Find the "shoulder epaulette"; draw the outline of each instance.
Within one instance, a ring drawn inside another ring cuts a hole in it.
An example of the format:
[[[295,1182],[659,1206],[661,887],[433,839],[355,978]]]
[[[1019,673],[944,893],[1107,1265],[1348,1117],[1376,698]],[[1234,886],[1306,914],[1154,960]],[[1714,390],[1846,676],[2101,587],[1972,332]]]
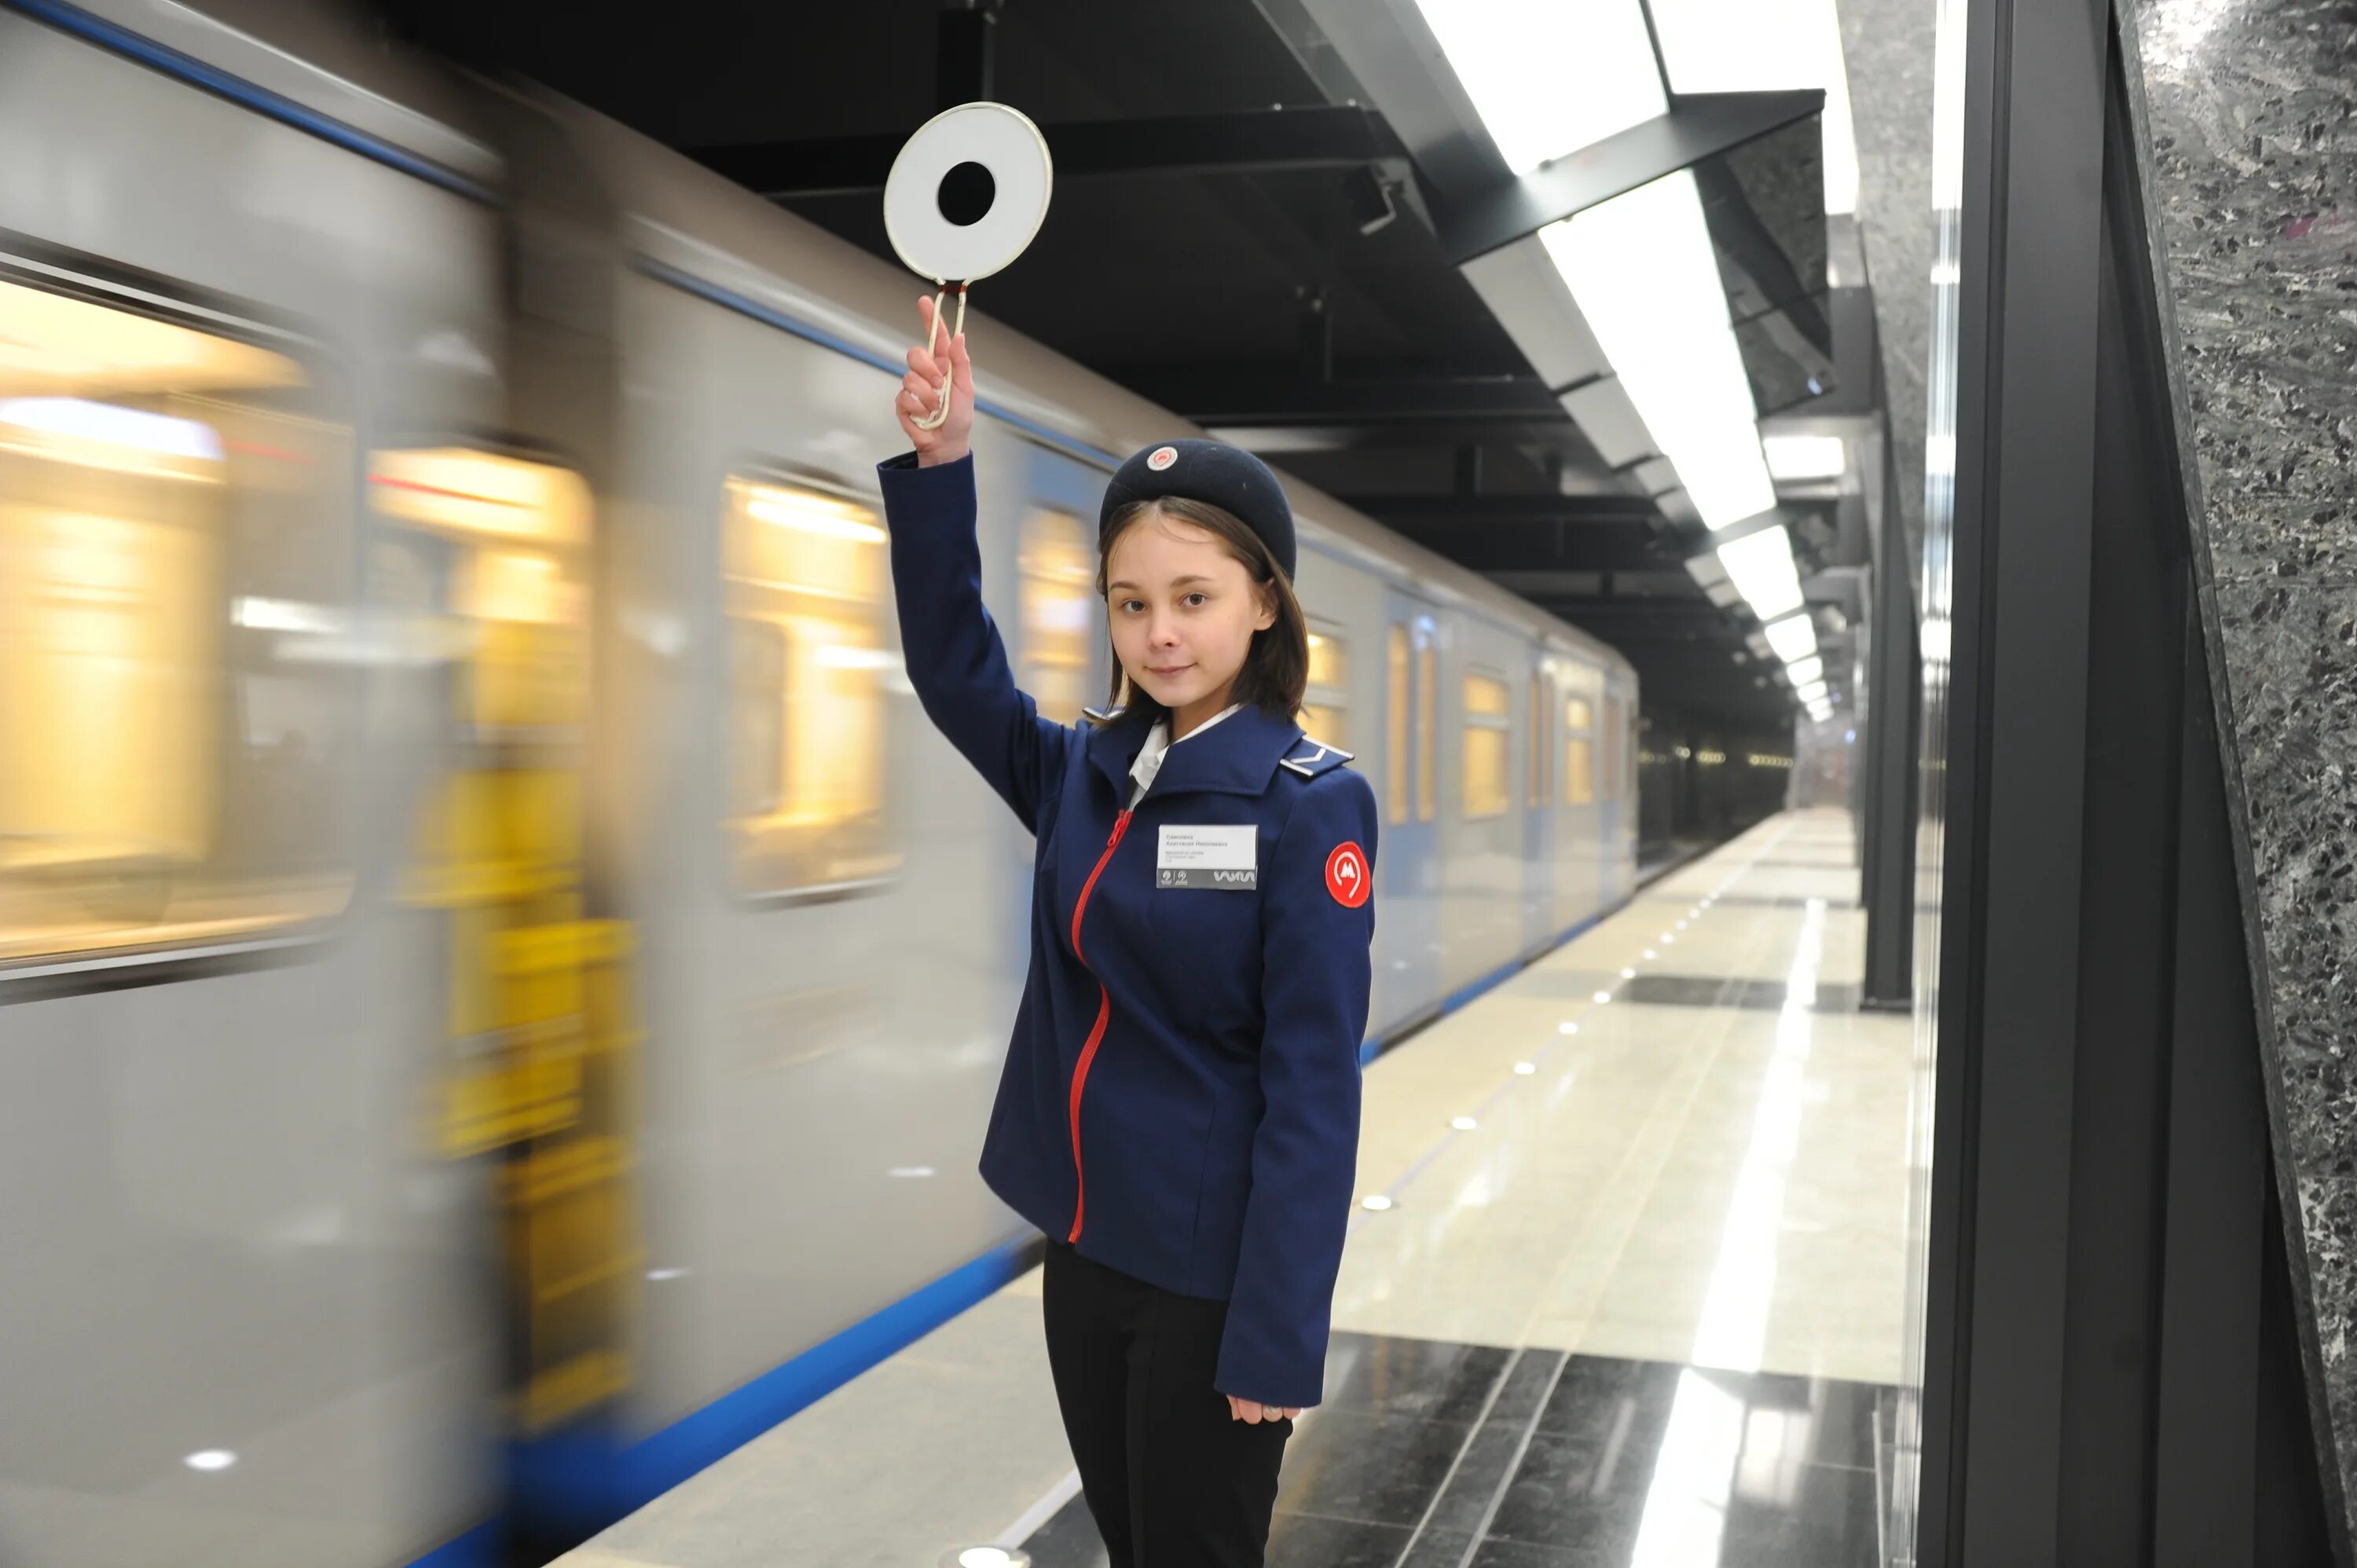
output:
[[[1354,754],[1329,746],[1306,736],[1290,754],[1281,759],[1280,765],[1306,778],[1315,779],[1354,759]]]
[[[1111,723],[1125,712],[1125,707],[1116,706],[1103,709],[1085,707],[1082,710],[1084,717],[1100,724]]]

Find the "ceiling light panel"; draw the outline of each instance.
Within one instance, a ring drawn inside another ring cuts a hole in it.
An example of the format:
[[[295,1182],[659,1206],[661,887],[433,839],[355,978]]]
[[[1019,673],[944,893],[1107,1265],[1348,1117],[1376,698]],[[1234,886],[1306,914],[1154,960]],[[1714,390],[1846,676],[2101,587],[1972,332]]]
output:
[[[1859,182],[1856,140],[1835,0],[1652,0],[1653,16],[1671,86],[1678,93],[1754,91],[1817,88],[1826,92],[1823,119],[1824,203],[1827,213],[1855,213]]]
[[[1661,454],[1670,458],[1704,522],[1723,529],[1771,508],[1775,496],[1758,437],[1756,413],[1693,175],[1684,169],[1543,229],[1540,235]]]
[[[1417,0],[1418,9],[1510,168],[1520,175],[1667,112],[1666,98],[1639,0],[1588,0],[1575,5],[1554,0]]]

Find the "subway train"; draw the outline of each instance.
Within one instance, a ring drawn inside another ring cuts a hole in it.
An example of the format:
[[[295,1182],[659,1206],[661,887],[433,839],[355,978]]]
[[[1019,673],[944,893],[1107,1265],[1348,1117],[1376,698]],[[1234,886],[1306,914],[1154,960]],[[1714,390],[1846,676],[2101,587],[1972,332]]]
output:
[[[579,107],[399,55],[340,12],[282,3],[0,1],[0,1562],[11,1568],[357,1568],[492,1561],[495,1518],[578,1535],[823,1391],[1021,1267],[1028,1238],[974,1173],[1024,967],[1027,847],[1017,823],[925,723],[899,665],[874,464],[899,448],[890,404],[921,283]],[[1299,485],[1301,595],[1315,629],[1308,730],[1355,757],[1382,802],[1372,1053],[1631,895],[1634,879],[1636,677],[1613,650]],[[1102,484],[1124,454],[1190,427],[977,314],[985,595],[1043,711],[1074,721],[1110,671],[1091,532]]]

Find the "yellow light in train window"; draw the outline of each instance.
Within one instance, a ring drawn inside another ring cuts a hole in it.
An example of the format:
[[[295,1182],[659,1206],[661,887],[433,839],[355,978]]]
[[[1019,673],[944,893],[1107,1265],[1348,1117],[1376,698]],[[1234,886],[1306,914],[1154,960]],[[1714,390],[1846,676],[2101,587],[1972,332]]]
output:
[[[901,667],[888,637],[886,534],[871,505],[823,490],[735,475],[725,484],[721,566],[728,626],[726,825],[730,842],[733,882],[740,894],[756,897],[845,888],[874,881],[896,870],[901,860],[887,813],[888,693]]]
[[[349,430],[301,362],[249,342],[100,304],[0,281],[0,964],[231,942],[336,914],[349,897],[348,789],[355,711],[345,676],[320,650],[339,639],[351,596]]]
[[[1349,678],[1349,656],[1347,640],[1330,630],[1318,628],[1309,631],[1308,639],[1309,659],[1308,682],[1312,687],[1346,688]]]
[[[1436,813],[1436,742],[1437,656],[1430,640],[1426,640],[1418,647],[1416,659],[1417,822],[1430,822]]]
[[[1408,822],[1410,815],[1411,694],[1409,635],[1406,627],[1395,623],[1389,628],[1387,647],[1388,701],[1387,766],[1386,774],[1387,822],[1395,825]]]
[[[102,398],[123,393],[161,394],[301,388],[308,381],[300,364],[264,348],[142,315],[13,283],[0,282],[0,396]]]
[[[1092,668],[1096,600],[1094,543],[1076,515],[1058,509],[1034,508],[1025,518],[1018,552],[1021,605],[1018,686],[1032,696],[1040,714],[1064,725],[1077,722],[1086,703],[1086,687]]]
[[[877,544],[888,543],[887,532],[874,521],[872,514],[851,503],[815,492],[754,485],[750,487],[745,505],[748,513],[759,521],[828,537]]]
[[[371,456],[369,477],[372,504],[381,514],[420,527],[468,536],[506,540],[559,548],[581,548],[588,542],[592,504],[585,480],[570,469],[467,448],[383,450]]]
[[[1298,715],[1298,722],[1309,739],[1340,750],[1350,750],[1350,726],[1347,713],[1339,706],[1318,703],[1305,703]]]
[[[1462,693],[1465,713],[1463,736],[1464,786],[1462,802],[1467,819],[1488,818],[1504,813],[1511,800],[1509,763],[1510,736],[1507,717],[1511,697],[1505,681],[1485,673],[1469,673],[1463,680]]]
[[[1576,731],[1592,730],[1594,726],[1594,711],[1591,703],[1585,699],[1574,698],[1566,702],[1565,710],[1566,727]]]

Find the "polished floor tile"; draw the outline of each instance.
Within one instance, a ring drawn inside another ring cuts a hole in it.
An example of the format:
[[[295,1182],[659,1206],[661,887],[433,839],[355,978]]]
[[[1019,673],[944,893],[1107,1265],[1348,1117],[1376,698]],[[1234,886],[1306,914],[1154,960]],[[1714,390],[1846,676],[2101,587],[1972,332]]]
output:
[[[1875,1447],[1878,1414],[1896,1391],[1814,1379],[1454,1345],[1358,1339],[1350,1346],[1353,1368],[1331,1380],[1353,1403],[1319,1411],[1290,1444],[1267,1558],[1271,1568],[1618,1568],[1675,1563],[1681,1568],[1872,1568],[1878,1543]],[[1025,1544],[1038,1568],[1096,1568],[1107,1560],[1082,1503],[1077,1498]],[[1431,1420],[1419,1412],[1461,1402],[1479,1385],[1479,1425]],[[1400,1398],[1367,1399],[1393,1368]]]

